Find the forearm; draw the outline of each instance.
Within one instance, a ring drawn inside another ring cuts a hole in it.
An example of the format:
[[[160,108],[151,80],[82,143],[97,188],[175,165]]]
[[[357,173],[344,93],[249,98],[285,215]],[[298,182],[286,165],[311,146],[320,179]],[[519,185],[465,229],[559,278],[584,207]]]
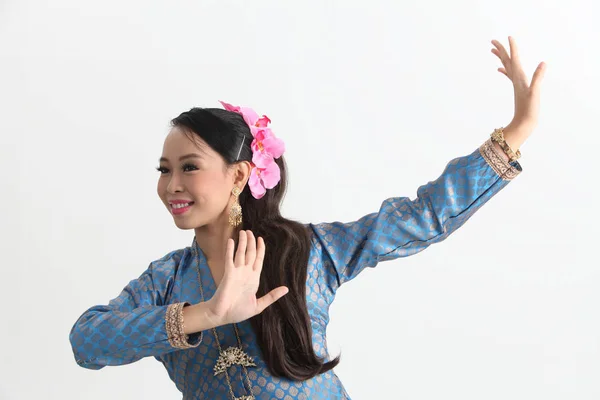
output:
[[[521,148],[522,145],[527,139],[530,135],[533,128],[530,123],[516,123],[512,122],[504,128],[504,136],[505,140],[509,145],[514,152]]]

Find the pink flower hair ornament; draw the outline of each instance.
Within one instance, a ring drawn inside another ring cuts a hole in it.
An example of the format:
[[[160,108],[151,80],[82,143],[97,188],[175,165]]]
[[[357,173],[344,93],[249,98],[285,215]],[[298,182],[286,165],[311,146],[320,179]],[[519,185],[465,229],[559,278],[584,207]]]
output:
[[[260,200],[265,194],[267,189],[272,189],[280,182],[280,169],[274,160],[279,158],[285,151],[285,145],[283,141],[275,136],[268,125],[271,121],[266,115],[260,116],[252,109],[247,107],[234,106],[219,100],[226,110],[241,114],[244,120],[248,125],[254,138],[251,144],[252,155],[252,169],[250,175],[248,184],[253,197]]]

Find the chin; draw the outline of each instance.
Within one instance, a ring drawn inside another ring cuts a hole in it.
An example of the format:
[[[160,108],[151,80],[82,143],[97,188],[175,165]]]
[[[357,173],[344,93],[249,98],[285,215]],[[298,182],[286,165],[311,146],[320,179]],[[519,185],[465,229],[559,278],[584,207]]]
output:
[[[177,227],[182,230],[186,230],[195,229],[196,227],[202,225],[195,222],[191,219],[179,220],[175,218],[174,222]]]
[[[188,226],[183,224],[177,224],[176,222],[176,226],[181,230],[187,230],[196,229],[192,226]]]

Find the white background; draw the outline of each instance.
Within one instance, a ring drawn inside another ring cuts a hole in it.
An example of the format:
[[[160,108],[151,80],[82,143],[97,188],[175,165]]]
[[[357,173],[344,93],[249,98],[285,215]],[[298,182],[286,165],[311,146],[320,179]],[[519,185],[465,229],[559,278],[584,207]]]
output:
[[[68,339],[69,328],[86,308],[112,299],[153,260],[191,243],[193,231],[178,231],[156,194],[157,164],[170,119],[194,106],[220,107],[218,100],[252,107],[271,118],[274,132],[286,142],[290,185],[283,212],[303,222],[350,221],[377,210],[382,200],[393,195],[414,197],[418,186],[436,178],[451,158],[472,152],[497,127],[509,123],[513,112],[512,84],[499,71],[490,41],[515,36],[529,77],[540,61],[548,62],[539,127],[522,148],[523,173],[447,240],[411,257],[383,263],[342,287],[332,308],[328,339],[332,355],[343,353],[337,372],[353,399],[546,399],[599,399],[600,393],[598,219],[598,119],[600,109],[599,4],[593,0],[476,2],[308,1],[50,1],[0,0],[0,205],[2,325],[0,332],[0,399],[181,399],[163,367],[151,357],[130,365],[93,371],[76,366]]]

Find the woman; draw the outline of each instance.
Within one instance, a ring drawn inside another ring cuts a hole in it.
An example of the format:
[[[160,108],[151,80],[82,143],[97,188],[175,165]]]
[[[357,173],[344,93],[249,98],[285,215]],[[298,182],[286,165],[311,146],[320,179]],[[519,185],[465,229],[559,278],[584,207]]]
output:
[[[138,279],[132,281],[107,305],[98,305],[86,310],[71,329],[70,338],[77,363],[88,369],[131,363],[149,355],[162,362],[185,399],[316,399],[349,398],[333,370],[340,358],[329,359],[325,337],[329,307],[339,286],[355,277],[366,267],[372,267],[381,261],[412,255],[447,237],[521,172],[518,149],[537,125],[540,85],[546,65],[540,63],[529,85],[519,62],[515,41],[509,37],[510,55],[497,40],[492,51],[504,63],[499,70],[512,81],[515,93],[515,116],[505,129],[496,129],[489,139],[468,155],[451,160],[439,178],[418,188],[416,200],[400,197],[385,200],[378,211],[351,223],[302,224],[282,217],[279,209],[286,185],[286,170],[283,157],[284,145],[269,128],[270,120],[250,109],[222,103],[226,109],[191,109],[172,120],[172,128],[165,141],[159,168],[158,194],[180,229],[194,229],[195,236],[191,246],[171,252],[152,263]]]

